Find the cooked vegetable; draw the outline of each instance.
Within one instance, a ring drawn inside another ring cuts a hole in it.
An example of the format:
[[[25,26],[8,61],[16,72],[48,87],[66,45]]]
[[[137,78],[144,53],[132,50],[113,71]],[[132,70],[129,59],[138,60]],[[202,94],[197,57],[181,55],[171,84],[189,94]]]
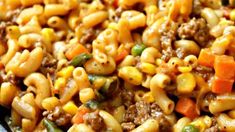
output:
[[[225,93],[232,92],[233,85],[234,81],[234,79],[223,79],[216,76],[215,77],[212,83],[212,92],[219,94]]]
[[[124,49],[121,53],[118,54],[115,58],[116,63],[119,63],[120,62],[129,54],[127,50]]]
[[[85,106],[89,108],[94,110],[98,108],[99,106],[99,102],[95,100],[89,100],[89,101],[85,103]]]
[[[202,49],[200,52],[198,59],[198,63],[201,65],[209,67],[213,67],[214,62],[215,58],[215,56],[211,51],[210,49]]]
[[[185,125],[187,126],[183,127],[182,132],[199,132],[199,129],[197,128],[193,125]]]
[[[146,47],[144,44],[136,44],[131,50],[131,54],[134,56],[140,56],[143,51]]]
[[[177,91],[180,93],[191,93],[193,91],[196,86],[196,81],[192,73],[183,73],[179,75],[178,75],[176,80],[177,86]]]
[[[72,119],[72,123],[75,124],[79,124],[84,122],[83,117],[85,114],[89,112],[89,109],[85,107],[80,107],[77,112]]]
[[[112,96],[113,93],[117,91],[115,90],[117,90],[119,85],[119,81],[117,77],[115,75],[114,77],[110,77],[106,78],[106,82],[105,82],[104,86],[101,86],[103,87],[99,90],[101,94],[105,95],[106,96]]]
[[[83,53],[89,53],[87,49],[81,44],[75,44],[75,45],[70,48],[70,49],[66,51],[65,56],[70,60],[71,60],[78,55],[82,54]]]
[[[222,56],[216,56],[215,59],[214,67],[215,71],[215,75],[219,78],[224,79],[234,79],[235,73],[234,75],[235,71],[235,62],[232,56],[228,56],[224,55]]]
[[[53,122],[48,120],[49,119],[43,119],[43,123],[46,128],[48,132],[64,132],[56,126]]]
[[[196,111],[196,105],[194,101],[189,98],[180,98],[176,105],[176,106],[175,110],[179,113],[184,115],[185,116],[190,118],[193,119],[198,116],[197,112]]]
[[[92,55],[87,53],[83,53],[79,55],[75,57],[74,57],[70,63],[72,65],[75,67],[80,66],[78,67],[82,66],[84,66],[82,65],[86,63],[85,62],[92,58]]]

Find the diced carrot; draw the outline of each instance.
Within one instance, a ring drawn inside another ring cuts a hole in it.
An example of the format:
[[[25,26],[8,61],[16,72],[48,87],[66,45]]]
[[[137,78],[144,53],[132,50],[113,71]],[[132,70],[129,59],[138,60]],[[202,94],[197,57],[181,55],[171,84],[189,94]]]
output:
[[[87,49],[81,44],[77,44],[71,47],[71,48],[66,51],[65,56],[70,60],[71,60],[76,56],[82,53],[89,53]]]
[[[212,92],[215,93],[220,94],[224,93],[228,93],[232,91],[232,89],[234,81],[233,79],[222,79],[216,76],[215,77],[212,84]]]
[[[180,98],[176,105],[176,106],[175,110],[179,113],[183,115],[192,119],[193,119],[198,116],[198,113],[196,111],[196,105],[194,101],[189,98]]]
[[[72,121],[73,124],[79,124],[84,122],[83,117],[85,114],[89,112],[89,109],[85,107],[81,107],[83,108],[79,108],[79,109],[75,115],[73,116]]]
[[[198,63],[201,65],[209,67],[213,67],[215,56],[210,50],[211,49],[206,48],[208,49],[202,49],[200,52],[198,59]]]
[[[235,62],[232,56],[229,56],[224,55],[220,56],[217,56],[216,55],[214,64],[215,74],[216,76],[222,79],[234,79],[235,67]]]
[[[116,63],[119,63],[120,62],[129,54],[127,50],[124,49],[121,53],[116,56],[115,59]]]
[[[120,0],[115,0],[113,1],[113,5],[116,9],[118,6],[118,1]]]

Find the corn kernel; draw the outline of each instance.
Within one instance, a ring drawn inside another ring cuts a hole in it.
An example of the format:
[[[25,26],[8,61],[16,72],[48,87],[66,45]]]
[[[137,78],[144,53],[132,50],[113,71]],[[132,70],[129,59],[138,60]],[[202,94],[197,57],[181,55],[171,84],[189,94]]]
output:
[[[156,66],[152,64],[148,63],[141,63],[140,68],[142,72],[152,75],[156,73]]]
[[[78,107],[73,103],[75,102],[70,101],[67,103],[62,107],[65,112],[71,114],[71,115],[75,115],[78,110]]]
[[[180,93],[191,93],[194,89],[196,85],[196,80],[193,74],[191,73],[183,73],[179,75],[178,75],[176,80],[177,86],[177,91]]]
[[[151,92],[148,92],[144,94],[143,97],[143,98],[146,102],[151,103],[155,101],[153,96]]]
[[[142,73],[135,67],[130,66],[127,66],[120,68],[118,72],[118,76],[120,77],[129,83],[133,84],[134,85],[140,85],[142,83],[143,77]]]
[[[66,83],[66,79],[61,77],[59,78],[55,81],[55,85],[54,86],[55,90],[58,90],[64,87],[65,87]]]
[[[55,34],[54,30],[50,28],[43,28],[41,31],[41,33],[44,39],[45,43],[50,43],[55,40],[56,37]]]
[[[57,76],[63,77],[67,79],[72,76],[72,71],[73,73],[74,67],[73,66],[69,66],[64,68],[56,74],[59,75]]]
[[[47,110],[53,110],[59,103],[59,99],[55,97],[47,97],[49,98],[45,98],[42,102],[42,107]]]
[[[118,30],[117,25],[117,23],[111,22],[113,23],[109,23],[108,28],[115,30]]]
[[[191,72],[192,71],[192,67],[190,66],[181,66],[177,68],[179,69],[178,70],[182,73]]]
[[[230,13],[230,18],[231,20],[235,21],[235,9],[233,9]]]
[[[92,88],[85,88],[81,90],[80,89],[79,94],[80,100],[82,103],[86,103],[86,102],[95,98],[95,94]]]

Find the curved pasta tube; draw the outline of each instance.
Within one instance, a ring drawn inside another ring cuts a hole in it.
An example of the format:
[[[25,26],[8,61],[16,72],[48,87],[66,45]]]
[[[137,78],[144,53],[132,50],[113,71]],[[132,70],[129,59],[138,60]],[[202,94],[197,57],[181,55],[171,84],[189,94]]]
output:
[[[70,128],[68,131],[69,132],[95,132],[95,131],[91,129],[93,128],[91,128],[87,125],[83,123],[81,124],[75,124],[71,127]]]
[[[190,123],[192,121],[187,117],[182,117],[182,119],[181,117],[173,127],[173,132],[182,132],[183,127]]]
[[[24,83],[25,85],[29,87],[30,86],[35,86],[36,88],[36,96],[35,101],[37,105],[41,108],[42,108],[42,104],[41,104],[43,100],[44,99],[50,96],[50,87],[49,82],[45,76],[43,74],[39,73],[33,73],[31,74],[25,78]]]
[[[15,55],[6,66],[6,71],[11,71],[17,76],[21,77],[25,77],[31,73],[35,72],[40,66],[42,62],[43,57],[43,53],[42,48],[38,47],[36,48],[30,52],[27,50],[25,50],[21,53],[17,52]]]
[[[191,40],[178,40],[177,42],[176,40],[174,44],[175,48],[180,48],[184,49],[184,52],[185,50],[187,54],[191,54],[198,55],[200,51],[200,48],[197,44],[197,43]]]
[[[157,120],[153,119],[149,119],[147,120],[141,125],[135,129],[130,132],[158,132],[159,126],[159,124]]]
[[[216,99],[215,101],[211,101],[209,104],[209,111],[214,114],[216,113],[223,112],[223,111],[235,109],[235,102],[234,98],[233,100],[228,99],[227,101],[227,99],[223,100]]]
[[[156,58],[157,58],[161,57],[161,53],[158,51],[159,50],[153,47],[149,47],[145,49],[142,53],[140,59],[143,64],[143,62],[155,64],[155,62]]]
[[[40,42],[42,40],[42,36],[38,34],[34,33],[29,33],[31,34],[25,34],[20,36],[18,40],[19,47],[20,46],[24,48],[28,48],[32,46],[37,42]]]
[[[11,60],[19,49],[19,48],[18,44],[16,40],[13,40],[9,39],[7,43],[8,47],[8,49],[5,55],[1,58],[1,62],[5,65]]]
[[[90,14],[87,16],[85,16],[82,20],[82,22],[86,28],[91,28],[96,25],[102,22],[106,19],[108,18],[108,13],[104,11],[97,11],[97,12]]]
[[[146,24],[146,16],[142,13],[138,11],[131,10],[129,11],[124,11],[121,16],[121,18],[123,18],[127,20],[128,20],[129,24],[129,29],[132,30],[140,27],[144,27]]]
[[[78,68],[74,69],[73,73],[73,77],[77,84],[79,88],[79,89],[86,88],[90,87],[90,84],[87,73],[86,72],[84,69],[85,68],[80,67],[76,67]]]
[[[120,6],[123,7],[123,8],[132,6],[138,3],[141,3],[145,5],[145,8],[151,5],[157,5],[157,1],[155,0],[130,0],[132,1],[128,0],[120,0],[119,3]]]
[[[114,72],[116,68],[116,64],[113,58],[109,56],[108,57],[107,63],[103,64],[99,62],[94,59],[90,59],[90,60],[86,62],[84,66],[86,71],[88,72],[86,73],[101,75],[106,75],[110,74]]]
[[[121,126],[115,118],[107,112],[102,110],[99,112],[99,115],[103,118],[104,122],[105,123],[107,128],[112,130],[114,132],[122,132],[122,130]]]
[[[231,132],[235,131],[235,119],[230,118],[228,115],[221,113],[223,114],[220,114],[217,118],[217,122],[222,131]]]
[[[160,42],[160,34],[158,30],[162,24],[166,21],[166,17],[161,17],[163,18],[160,18],[156,21],[149,27],[144,30],[142,37],[143,42],[145,45],[154,47],[158,49],[161,49]]]
[[[159,75],[157,74],[154,76],[153,77],[150,82],[150,89],[152,94],[154,98],[156,103],[158,104],[165,114],[169,114],[173,112],[175,104],[174,103],[171,99],[170,100],[166,93],[161,87],[160,89],[158,82],[157,84],[158,80],[157,82]]]

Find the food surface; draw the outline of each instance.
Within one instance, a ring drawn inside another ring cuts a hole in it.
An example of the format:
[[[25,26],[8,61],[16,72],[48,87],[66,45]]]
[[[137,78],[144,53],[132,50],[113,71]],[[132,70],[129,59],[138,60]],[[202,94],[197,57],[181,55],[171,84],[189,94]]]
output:
[[[73,132],[221,132],[235,132],[235,60],[235,0],[0,0],[0,105],[9,110],[10,115],[5,118],[12,131],[33,132],[60,132],[64,131]]]

